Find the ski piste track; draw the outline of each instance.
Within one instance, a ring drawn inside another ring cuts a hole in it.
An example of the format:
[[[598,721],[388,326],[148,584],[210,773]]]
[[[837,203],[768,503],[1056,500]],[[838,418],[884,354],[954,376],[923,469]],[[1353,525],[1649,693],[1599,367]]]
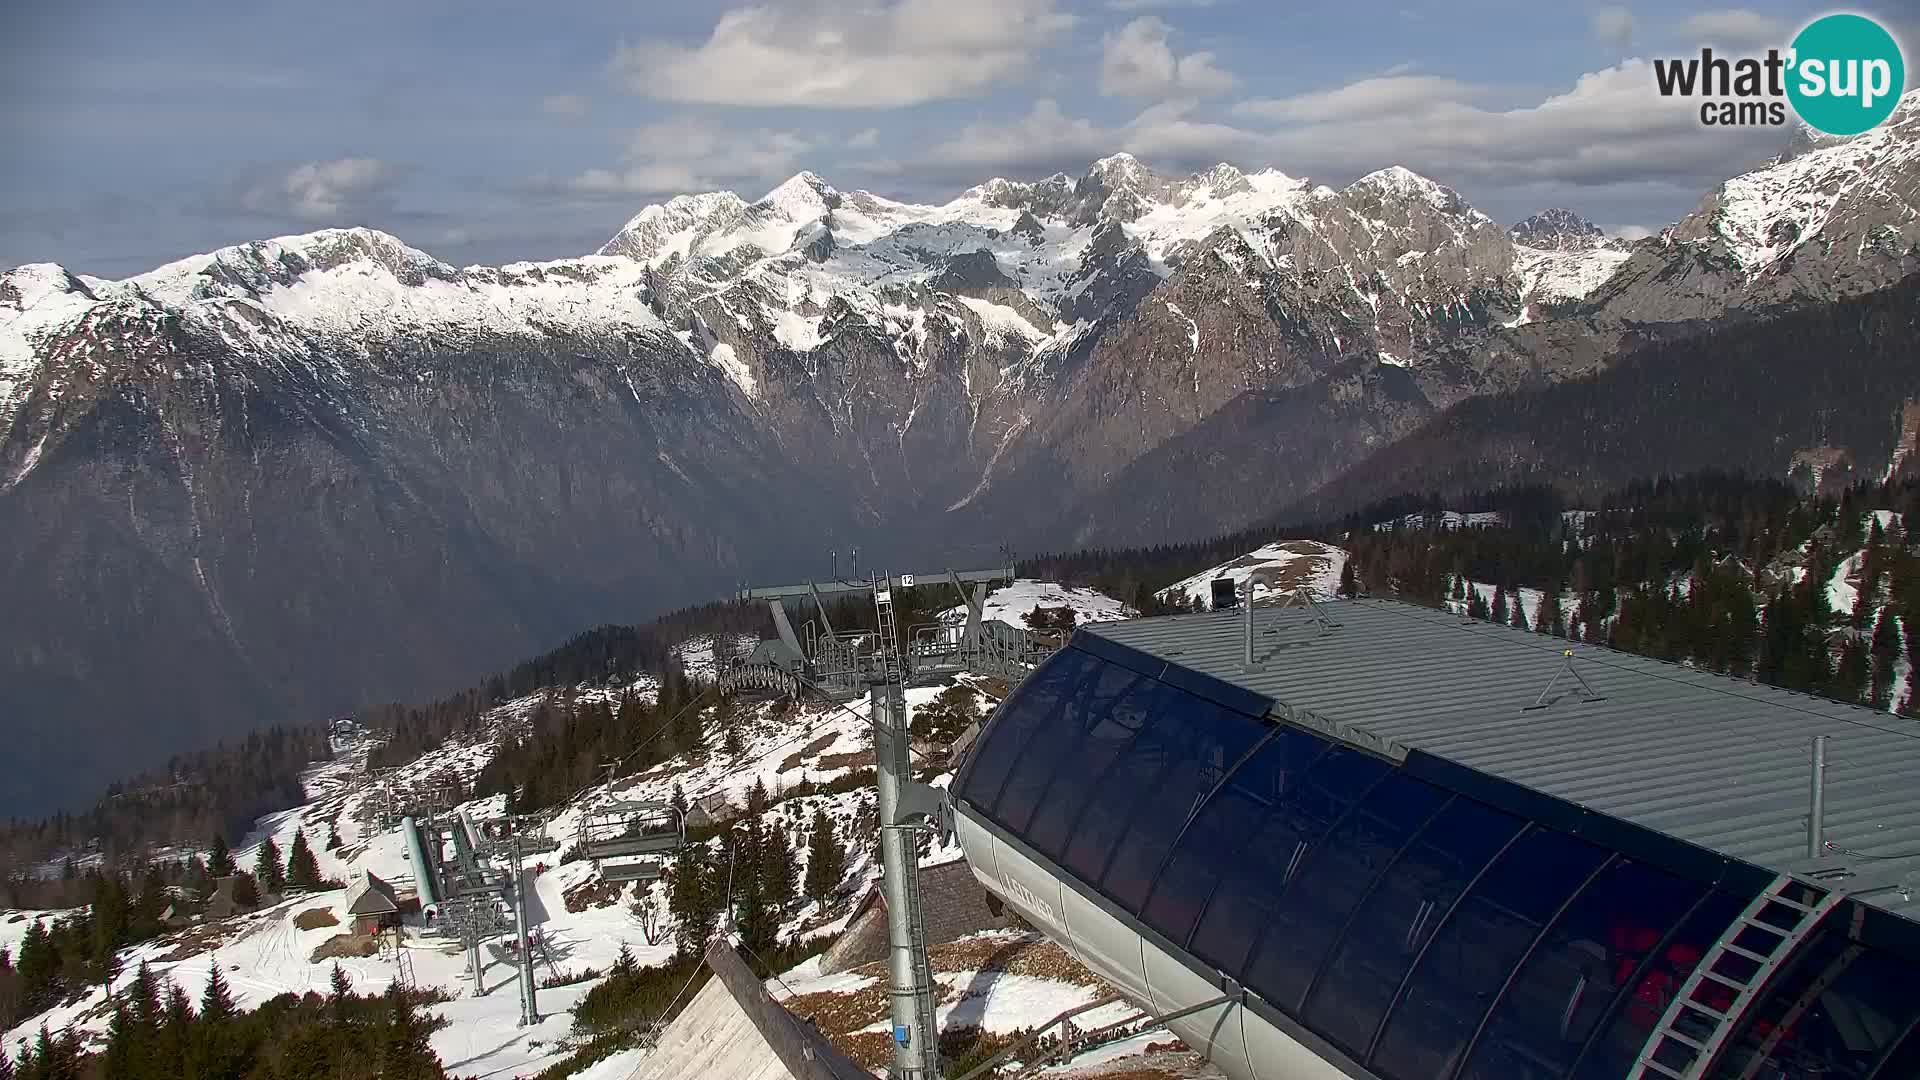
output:
[[[1362,600],[1297,609],[1150,618],[1084,628],[1015,690],[984,729],[951,787],[960,845],[981,884],[1157,1015],[1209,1004],[1167,1026],[1235,1080],[1657,1078],[1910,1080],[1920,1074],[1920,810],[1920,738],[1896,717],[1394,602]],[[1813,783],[1809,749],[1818,737],[1826,772]]]

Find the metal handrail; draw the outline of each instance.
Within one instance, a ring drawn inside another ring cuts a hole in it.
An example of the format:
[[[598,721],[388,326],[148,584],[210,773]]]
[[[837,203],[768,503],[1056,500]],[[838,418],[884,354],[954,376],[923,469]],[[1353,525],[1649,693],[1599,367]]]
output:
[[[1075,1007],[1060,1013],[1037,1028],[1026,1038],[1003,1049],[985,1061],[960,1076],[957,1080],[970,1080],[988,1073],[1002,1062],[1032,1047],[1057,1025],[1063,1024],[1074,1016],[1111,1004],[1125,1000],[1122,995],[1112,994],[1092,1002]]]

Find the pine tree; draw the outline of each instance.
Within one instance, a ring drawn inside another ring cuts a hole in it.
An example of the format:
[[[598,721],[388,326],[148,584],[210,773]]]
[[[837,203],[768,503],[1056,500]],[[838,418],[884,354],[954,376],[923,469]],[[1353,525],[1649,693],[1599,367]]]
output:
[[[715,888],[706,846],[701,844],[689,844],[677,856],[669,878],[669,911],[676,919],[675,937],[678,954],[683,958],[696,958],[702,955],[714,929],[725,894]]]
[[[237,1011],[224,976],[216,962],[210,965],[208,982],[202,994],[197,1019],[190,1032],[191,1063],[188,1071],[189,1075],[210,1080],[235,1080],[244,1075],[247,1053],[236,1020]]]
[[[321,880],[317,859],[312,852],[302,830],[297,830],[289,848],[285,879],[291,887],[303,889],[314,889],[319,887]]]
[[[1829,695],[1843,701],[1862,702],[1867,692],[1871,671],[1871,663],[1868,646],[1857,637],[1849,635],[1842,647],[1839,661],[1828,689]]]
[[[160,1029],[155,1060],[159,1068],[156,1075],[171,1080],[175,1078],[186,1080],[188,1060],[193,1050],[193,1028],[195,1017],[189,996],[180,985],[168,983],[163,1021]]]
[[[20,944],[17,968],[21,983],[21,1015],[30,1015],[43,1011],[54,1003],[55,983],[61,963],[59,953],[44,922],[36,918],[28,928]]]
[[[216,878],[230,876],[235,873],[236,868],[223,833],[217,832],[213,835],[207,864],[210,875]]]
[[[329,829],[329,834],[324,848],[329,851],[334,851],[343,846],[343,841],[338,830],[337,824],[330,824]]]
[[[1464,576],[1455,574],[1452,580],[1451,599],[1462,602],[1466,597],[1467,593]]]
[[[16,1074],[11,1059],[5,1049],[4,1045],[0,1043],[0,1080],[16,1080]]]
[[[1509,622],[1509,604],[1508,595],[1504,584],[1496,584],[1491,606],[1490,617],[1492,622],[1504,625]]]
[[[756,821],[749,820],[744,828],[736,831],[733,895],[733,916],[742,940],[751,951],[763,951],[774,944],[778,922],[764,891],[759,862],[760,839]]]
[[[684,820],[689,810],[689,803],[686,795],[681,785],[676,781],[669,802],[678,815]]]
[[[137,1035],[130,1011],[124,1001],[114,1001],[107,1030],[107,1046],[104,1056],[104,1067],[106,1075],[118,1078],[133,1076],[137,1070],[137,1064],[142,1049],[136,1045]]]
[[[763,868],[764,888],[769,902],[776,912],[783,914],[791,907],[798,882],[798,869],[792,844],[784,827],[776,824],[767,838],[768,847],[763,855]]]
[[[384,1080],[443,1080],[444,1073],[430,1043],[433,1026],[421,1019],[406,992],[397,983],[389,986],[386,996],[388,1015],[382,1031],[378,1056],[379,1064],[378,1075]]]
[[[731,758],[738,758],[744,753],[745,747],[740,730],[739,718],[735,710],[728,708],[723,711],[721,719],[723,727],[723,751]]]
[[[197,1012],[199,1022],[217,1026],[234,1018],[235,1006],[227,983],[216,961],[209,964],[209,976]]]
[[[1489,618],[1489,605],[1484,597],[1477,588],[1469,587],[1466,615],[1471,618],[1484,621]]]
[[[1891,607],[1882,608],[1874,628],[1870,648],[1871,664],[1870,687],[1870,704],[1876,709],[1885,711],[1891,702],[1900,642],[1900,636]]]
[[[344,1028],[352,1023],[352,981],[337,962],[332,967],[329,983],[328,1005],[335,1024]]]
[[[87,949],[88,974],[94,981],[107,985],[118,973],[117,953],[120,946],[128,940],[131,918],[131,906],[119,876],[111,872],[95,876],[89,923],[91,942]]]
[[[1512,628],[1522,630],[1530,629],[1526,614],[1522,595],[1517,588],[1513,591],[1512,614],[1510,624]]]
[[[1350,559],[1343,563],[1339,580],[1338,591],[1340,596],[1351,598],[1357,595],[1359,590],[1352,560]]]
[[[163,1016],[160,979],[155,976],[146,962],[142,962],[128,991],[136,1021],[147,1029],[157,1031]]]
[[[285,891],[286,880],[280,852],[273,839],[269,836],[264,840],[258,853],[253,871],[255,882],[266,895],[279,895]]]
[[[250,910],[257,907],[262,899],[255,878],[249,874],[243,872],[235,874],[232,894],[233,900],[238,907]]]
[[[845,851],[836,834],[831,820],[822,808],[816,808],[812,823],[808,861],[804,882],[805,894],[823,910],[839,886],[845,867]]]

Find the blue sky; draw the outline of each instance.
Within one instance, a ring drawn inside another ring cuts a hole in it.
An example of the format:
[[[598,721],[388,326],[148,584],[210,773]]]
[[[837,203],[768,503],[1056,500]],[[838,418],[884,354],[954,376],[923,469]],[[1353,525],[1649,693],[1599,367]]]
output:
[[[1568,205],[1610,228],[1656,228],[1689,210],[1714,183],[1778,151],[1783,132],[1702,130],[1687,109],[1661,106],[1645,58],[1687,54],[1710,42],[1734,50],[1780,45],[1823,7],[1753,0],[1745,5],[1256,0],[764,0],[748,6],[481,0],[332,0],[328,3],[105,0],[89,5],[23,4],[9,15],[0,68],[0,266],[44,260],[114,277],[225,244],[332,225],[373,224],[458,265],[591,252],[639,207],[683,191],[729,187],[752,199],[800,168],[896,197],[942,200],[991,175],[1079,174],[1092,159],[1124,148],[1162,172],[1184,172],[1224,160],[1339,184],[1373,169],[1400,163],[1447,183],[1502,222],[1550,205]],[[1907,43],[1920,39],[1911,0],[1850,7],[1885,19]]]

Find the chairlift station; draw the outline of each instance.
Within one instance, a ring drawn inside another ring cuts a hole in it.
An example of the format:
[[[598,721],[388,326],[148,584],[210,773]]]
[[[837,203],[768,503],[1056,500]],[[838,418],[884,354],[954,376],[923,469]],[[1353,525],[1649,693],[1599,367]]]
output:
[[[1003,702],[962,765],[950,793],[960,842],[980,883],[1133,998],[1235,1080],[1530,1080],[1538,1078],[1913,1080],[1920,1060],[1920,726],[1882,713],[1406,604],[1361,599],[1102,623],[1082,628]]]

